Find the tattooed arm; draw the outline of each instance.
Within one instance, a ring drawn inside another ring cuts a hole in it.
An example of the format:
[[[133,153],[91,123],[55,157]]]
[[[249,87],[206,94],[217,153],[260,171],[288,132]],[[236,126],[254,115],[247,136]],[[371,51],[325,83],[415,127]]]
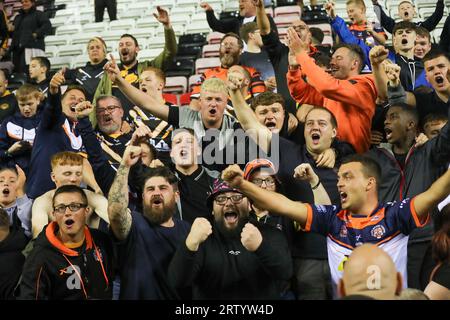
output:
[[[132,219],[131,214],[128,208],[129,199],[128,198],[128,177],[130,169],[140,158],[142,151],[140,147],[129,145],[126,149],[123,156],[122,161],[117,171],[116,176],[109,192],[108,199],[108,214],[111,228],[115,236],[119,240],[123,240],[127,238],[131,228]]]

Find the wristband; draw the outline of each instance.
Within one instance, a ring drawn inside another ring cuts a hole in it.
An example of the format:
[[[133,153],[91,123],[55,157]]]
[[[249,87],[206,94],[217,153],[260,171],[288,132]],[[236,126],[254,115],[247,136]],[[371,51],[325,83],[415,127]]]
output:
[[[312,190],[316,190],[319,186],[321,183],[320,178],[318,182],[315,186],[311,187]]]

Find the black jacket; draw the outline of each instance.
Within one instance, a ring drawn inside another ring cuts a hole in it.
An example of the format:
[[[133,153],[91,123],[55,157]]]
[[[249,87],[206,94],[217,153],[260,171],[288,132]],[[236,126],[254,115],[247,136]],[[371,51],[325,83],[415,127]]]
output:
[[[228,300],[255,299],[280,299],[280,293],[277,287],[280,280],[284,281],[289,280],[293,272],[289,249],[284,236],[281,231],[277,230],[271,226],[256,224],[262,235],[263,239],[259,248],[254,252],[247,251],[242,244],[239,236],[234,238],[226,237],[214,226],[212,234],[199,247],[198,252],[192,252],[188,250],[185,244],[179,246],[170,264],[168,275],[171,282],[176,288],[182,288],[193,285],[193,299],[224,299]]]
[[[75,250],[65,247],[55,235],[57,227],[56,222],[51,222],[37,238],[33,248],[25,263],[23,270],[23,276],[20,288],[20,298],[37,300],[48,299],[80,300],[89,299],[112,299],[112,243],[108,236],[99,231],[91,229],[86,227],[85,232],[86,238],[81,250]]]
[[[13,291],[16,286],[22,272],[22,269],[25,259],[22,251],[28,243],[28,239],[22,229],[20,228],[11,227],[9,235],[2,241],[0,241],[0,300],[6,300],[13,299]]]
[[[93,98],[98,85],[102,77],[104,72],[103,67],[109,61],[105,58],[101,63],[94,65],[91,64],[91,62],[87,62],[85,66],[74,69],[68,70],[65,75],[67,85],[68,84],[75,84],[83,86],[87,93],[86,99],[93,102]]]
[[[21,51],[26,48],[33,48],[45,50],[45,45],[44,38],[51,33],[51,23],[47,15],[43,12],[38,10],[34,6],[26,13],[22,8],[14,20],[14,31],[11,46],[11,51]],[[38,34],[36,38],[31,35],[34,33]]]
[[[427,142],[422,146],[417,148],[413,146],[409,151],[405,163],[405,167],[401,168],[395,158],[390,145],[386,144],[372,149],[367,152],[367,155],[375,160],[381,166],[382,170],[381,184],[379,190],[379,201],[383,203],[400,200],[413,197],[427,190],[431,185],[435,181],[447,170],[447,166],[450,161],[450,125],[448,122],[441,130],[440,134]],[[432,225],[414,230],[410,236],[410,240],[419,239],[430,239],[432,235]]]

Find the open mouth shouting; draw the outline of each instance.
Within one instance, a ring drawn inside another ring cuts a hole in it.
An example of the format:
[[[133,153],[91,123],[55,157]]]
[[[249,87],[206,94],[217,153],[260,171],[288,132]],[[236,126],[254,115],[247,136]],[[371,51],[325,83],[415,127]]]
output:
[[[315,145],[318,145],[320,141],[320,137],[321,137],[319,133],[315,132],[311,134],[312,143]]]
[[[276,122],[271,120],[265,122],[265,126],[271,131],[274,131],[272,130],[276,129]]]
[[[127,49],[122,49],[120,52],[121,55],[123,60],[126,60],[129,56],[129,50]]]
[[[155,196],[153,197],[152,197],[151,201],[151,205],[154,206],[159,206],[163,204],[163,199],[159,196]]]
[[[214,116],[213,117],[217,114],[217,110],[215,108],[211,108],[209,111],[210,116]]]
[[[71,106],[70,104],[70,111],[72,112],[76,112],[76,104],[72,104]]]
[[[5,187],[2,191],[2,195],[6,197],[9,196],[10,192],[10,189],[6,187],[6,189]]]
[[[227,224],[231,224],[232,225],[237,223],[238,219],[238,213],[233,210],[229,210],[224,213],[224,219]]]
[[[435,82],[440,86],[442,86],[443,85],[445,80],[443,76],[441,75],[437,75],[435,78]]]
[[[392,129],[388,127],[385,127],[386,139],[389,141],[392,137]]]
[[[403,45],[407,45],[408,43],[408,39],[404,38],[401,40],[401,44]]]
[[[342,190],[339,194],[340,196],[341,204],[345,203],[347,200],[348,196],[346,192],[342,192]]]
[[[64,221],[64,225],[69,229],[72,228],[72,227],[75,222],[74,220],[69,218],[70,219],[68,219]]]

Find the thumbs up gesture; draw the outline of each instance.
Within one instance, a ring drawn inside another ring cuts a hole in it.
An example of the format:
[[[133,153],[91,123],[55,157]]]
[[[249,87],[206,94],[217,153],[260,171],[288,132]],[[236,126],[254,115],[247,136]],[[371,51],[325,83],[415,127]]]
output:
[[[52,78],[50,82],[49,91],[51,95],[57,94],[59,90],[59,87],[65,83],[65,77],[66,67],[64,67],[56,73]]]

